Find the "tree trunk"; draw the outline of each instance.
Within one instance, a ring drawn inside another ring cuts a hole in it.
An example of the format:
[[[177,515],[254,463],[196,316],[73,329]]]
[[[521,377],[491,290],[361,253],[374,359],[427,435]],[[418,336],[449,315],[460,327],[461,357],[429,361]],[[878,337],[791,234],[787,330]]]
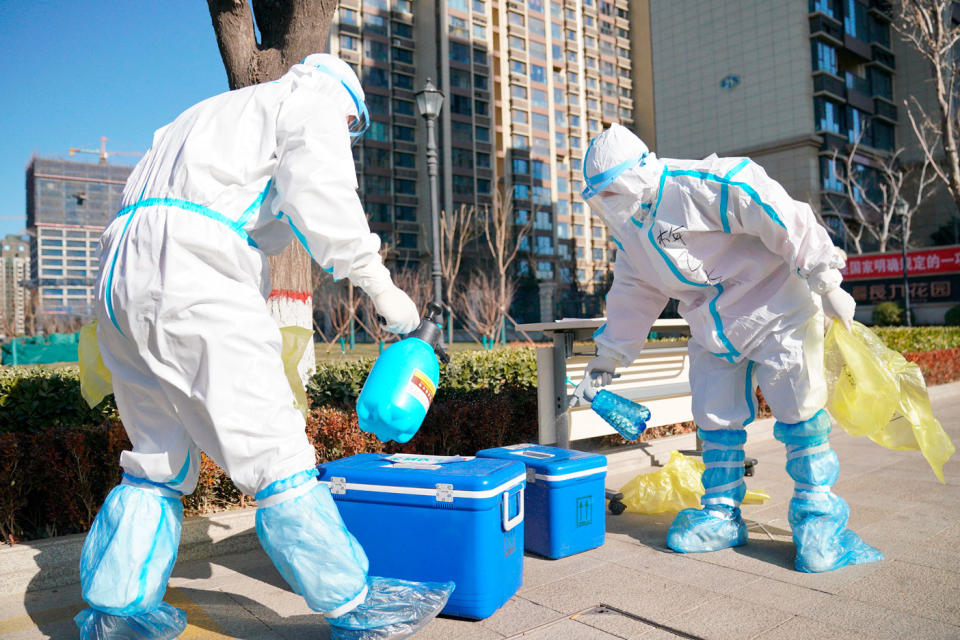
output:
[[[327,51],[330,24],[337,4],[336,0],[252,0],[253,16],[248,0],[207,0],[215,33],[231,90],[276,79],[309,54]],[[280,327],[293,324],[312,330],[312,295],[310,257],[299,243],[292,243],[280,255],[269,258],[272,289],[268,305]],[[299,371],[304,380],[315,365],[315,355],[311,343],[300,362]],[[262,40],[257,43],[254,19]]]

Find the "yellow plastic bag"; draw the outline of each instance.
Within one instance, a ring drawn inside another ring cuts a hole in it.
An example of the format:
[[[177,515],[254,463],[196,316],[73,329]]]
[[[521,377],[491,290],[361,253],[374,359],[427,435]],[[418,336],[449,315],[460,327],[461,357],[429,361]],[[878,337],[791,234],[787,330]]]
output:
[[[852,332],[835,320],[825,339],[825,375],[830,393],[827,408],[838,424],[853,436],[865,436],[887,448],[897,450],[920,450],[940,481],[944,482],[942,467],[955,451],[954,445],[932,413],[927,390],[919,366],[906,360],[900,353],[887,348],[879,337],[862,324],[854,322]]]
[[[103,363],[96,335],[97,322],[95,321],[81,327],[78,347],[81,390],[81,394],[90,407],[94,407],[100,403],[105,396],[112,393],[112,374]],[[304,386],[300,378],[297,367],[307,346],[312,343],[312,331],[298,326],[289,326],[280,328],[282,339],[281,357],[283,361],[285,374],[295,399],[294,406],[305,415],[309,408]]]
[[[294,395],[294,406],[305,415],[309,408],[309,404],[306,395],[304,385],[299,375],[297,367],[308,345],[312,345],[313,332],[303,327],[295,326],[288,326],[280,328],[282,339],[281,357],[283,361],[284,371],[291,389]]]
[[[624,495],[622,500],[629,512],[647,514],[678,512],[686,508],[700,508],[700,499],[705,492],[701,480],[705,466],[701,459],[684,455],[677,451],[672,451],[669,460],[665,466],[654,472],[637,475],[619,490]],[[743,502],[745,504],[761,504],[770,497],[762,490],[748,490]]]
[[[96,336],[97,322],[94,321],[81,327],[79,334],[78,352],[79,374],[81,389],[81,395],[91,408],[95,407],[102,401],[104,397],[112,393],[112,378],[111,373],[103,363]]]

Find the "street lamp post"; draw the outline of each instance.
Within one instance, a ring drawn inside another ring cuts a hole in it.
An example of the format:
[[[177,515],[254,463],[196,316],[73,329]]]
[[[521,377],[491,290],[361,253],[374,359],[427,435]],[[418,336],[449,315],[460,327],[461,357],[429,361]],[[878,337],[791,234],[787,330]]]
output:
[[[908,327],[912,326],[911,313],[910,297],[908,275],[907,242],[907,223],[908,203],[901,197],[899,197],[895,206],[896,213],[900,216],[901,222],[901,240],[902,250],[903,272],[904,297],[905,301],[905,320]]]
[[[424,87],[415,95],[419,113],[426,120],[427,134],[427,147],[426,151],[427,165],[430,186],[431,208],[432,254],[432,274],[434,285],[434,302],[442,307],[441,263],[440,258],[439,203],[438,168],[438,153],[436,141],[436,121],[440,113],[444,97],[442,92],[435,87],[430,78],[427,78]]]

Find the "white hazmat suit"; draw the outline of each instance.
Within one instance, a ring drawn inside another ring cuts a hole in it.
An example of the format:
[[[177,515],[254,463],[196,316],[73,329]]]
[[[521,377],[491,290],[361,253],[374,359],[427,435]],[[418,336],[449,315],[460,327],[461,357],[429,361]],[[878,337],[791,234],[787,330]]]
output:
[[[406,334],[420,323],[417,307],[392,281],[378,254],[379,238],[370,232],[359,197],[350,142],[364,132],[367,114],[360,83],[348,65],[328,54],[313,54],[276,81],[224,93],[201,102],[155,133],[152,147],[130,175],[124,191],[122,209],[103,234],[98,294],[98,340],[105,365],[111,370],[117,406],[133,447],[121,455],[124,481],[108,497],[84,543],[81,571],[84,597],[91,606],[76,617],[84,638],[176,637],[186,623],[182,613],[161,601],[176,555],[183,511],[178,498],[195,490],[202,450],[227,472],[238,488],[258,500],[257,531],[262,544],[289,584],[332,623],[351,611],[349,637],[362,637],[363,624],[393,632],[422,623],[441,609],[449,591],[413,583],[389,584],[367,576],[367,559],[361,547],[345,528],[326,486],[316,482],[315,454],[282,368],[280,331],[265,305],[270,288],[267,258],[296,238],[333,278],[349,278],[370,295],[389,329]]]
[[[714,155],[700,161],[659,159],[632,133],[616,123],[592,141],[584,160],[585,200],[605,221],[619,249],[614,267],[614,280],[607,297],[607,322],[595,336],[598,357],[587,366],[590,376],[606,382],[615,368],[631,363],[643,347],[648,332],[670,298],[678,300],[680,314],[690,324],[690,372],[693,412],[704,447],[704,509],[681,511],[668,534],[668,546],[678,551],[707,551],[746,543],[747,535],[739,507],[745,493],[743,478],[745,429],[756,417],[754,390],[758,383],[777,421],[777,437],[789,445],[788,471],[797,484],[791,510],[799,570],[824,571],[848,564],[879,559],[879,554],[846,529],[846,504],[828,490],[836,478],[836,457],[827,442],[831,422],[822,410],[828,397],[823,372],[823,311],[848,324],[853,316],[854,302],[839,286],[845,258],[805,204],[795,201],[755,163],[746,158],[720,158]]]

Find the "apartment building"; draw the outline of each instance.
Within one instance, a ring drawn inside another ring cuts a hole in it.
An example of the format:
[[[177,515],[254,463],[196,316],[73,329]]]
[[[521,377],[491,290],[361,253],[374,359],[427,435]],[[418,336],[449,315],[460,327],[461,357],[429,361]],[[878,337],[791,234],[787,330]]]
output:
[[[452,0],[414,3],[394,0],[341,0],[331,35],[331,51],[356,66],[365,90],[373,124],[356,153],[358,173],[372,228],[394,247],[402,260],[424,259],[430,250],[429,187],[424,153],[426,129],[415,108],[414,95],[429,76],[446,95],[439,124],[441,207],[449,211],[461,205],[483,207],[492,204],[494,189],[510,196],[516,225],[532,224],[531,234],[523,240],[516,270],[518,277],[533,276],[538,283],[543,320],[561,306],[561,313],[587,312],[580,298],[608,280],[615,249],[602,222],[592,216],[580,197],[583,156],[590,138],[614,121],[633,126],[630,7],[627,1],[576,0],[516,2],[512,0]]]
[[[92,312],[95,293],[94,286],[99,265],[99,239],[103,230],[120,208],[123,186],[133,167],[77,162],[34,156],[29,162],[26,172],[27,229],[30,236],[30,263],[29,286],[36,289],[37,318],[48,315],[89,316]]]
[[[703,157],[711,153],[751,156],[795,198],[821,210],[837,244],[845,244],[839,218],[848,215],[838,174],[843,167],[832,160],[834,149],[844,158],[852,142],[860,140],[855,166],[867,177],[873,171],[877,158],[913,143],[895,99],[899,78],[890,10],[884,0],[745,0],[699,3],[692,17],[689,4],[655,0],[638,0],[633,17],[635,86],[643,96],[636,106],[640,132],[662,157]]]
[[[8,338],[25,333],[27,305],[29,301],[29,294],[23,283],[30,275],[30,258],[29,239],[9,233],[0,243],[0,300],[2,315],[0,319],[0,334]]]

